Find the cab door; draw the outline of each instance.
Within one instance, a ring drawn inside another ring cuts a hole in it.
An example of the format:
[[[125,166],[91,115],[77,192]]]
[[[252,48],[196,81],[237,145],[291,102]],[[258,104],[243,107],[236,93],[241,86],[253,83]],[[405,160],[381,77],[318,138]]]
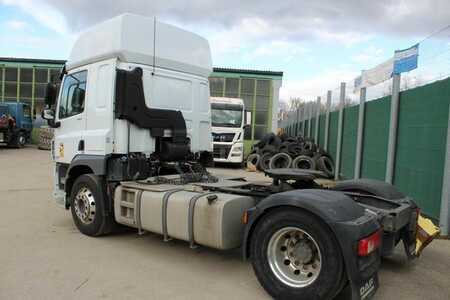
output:
[[[88,70],[79,70],[65,75],[61,88],[57,109],[57,114],[56,121],[60,122],[60,126],[54,130],[54,153],[56,162],[65,163],[70,163],[75,156],[84,152],[84,146],[83,135],[86,125],[86,118],[85,105],[87,98],[87,82]]]

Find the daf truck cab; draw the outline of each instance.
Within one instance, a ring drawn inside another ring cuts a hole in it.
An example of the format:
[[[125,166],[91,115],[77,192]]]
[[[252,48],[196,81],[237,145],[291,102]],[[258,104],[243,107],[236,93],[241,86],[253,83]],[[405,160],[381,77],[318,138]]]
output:
[[[242,178],[223,178],[209,173],[206,168],[212,161],[211,115],[208,76],[212,73],[210,48],[207,40],[195,34],[146,17],[124,14],[99,24],[80,34],[61,73],[61,87],[49,83],[46,93],[46,107],[41,116],[55,129],[52,150],[54,165],[54,197],[61,206],[70,210],[74,224],[81,233],[93,237],[109,234],[120,226],[134,227],[139,234],[150,232],[160,234],[165,242],[175,239],[186,241],[191,248],[202,246],[222,250],[241,248],[244,259],[250,261],[260,283],[271,296],[278,299],[331,299],[343,291],[349,290],[352,299],[368,299],[376,292],[378,285],[377,271],[381,255],[389,254],[398,242],[403,241],[408,254],[414,253],[417,211],[413,202],[386,183],[371,181],[356,181],[342,182],[333,188],[320,186],[316,180],[322,174],[291,169],[268,170],[265,174],[273,179],[272,183],[249,182]]]
[[[70,191],[78,174],[88,171],[96,175],[118,180],[143,179],[148,177],[154,169],[159,169],[161,162],[198,159],[207,160],[212,150],[208,77],[212,70],[209,44],[205,39],[197,35],[151,19],[126,14],[100,24],[81,34],[75,43],[62,74],[62,82],[59,88],[48,86],[47,95],[57,97],[55,108],[45,110],[43,117],[50,120],[50,125],[55,128],[52,152],[55,161],[56,175],[55,195],[60,203],[69,208]],[[148,167],[146,162],[149,158],[159,164]]]
[[[244,147],[243,143],[244,135],[244,128],[250,125],[251,119],[251,113],[249,112],[245,115],[244,103],[242,99],[236,98],[212,97],[210,98],[211,108],[211,119],[213,142],[213,150],[214,162],[227,163],[242,164],[244,155]]]

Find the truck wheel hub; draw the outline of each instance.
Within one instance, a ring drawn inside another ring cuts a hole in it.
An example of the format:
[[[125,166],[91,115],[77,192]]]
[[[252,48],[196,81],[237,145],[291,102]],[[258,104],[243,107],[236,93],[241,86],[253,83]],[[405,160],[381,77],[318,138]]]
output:
[[[273,234],[269,242],[267,252],[268,261],[271,269],[274,274],[279,280],[288,285],[294,287],[306,287],[316,280],[320,273],[321,267],[321,254],[317,243],[307,232],[295,227],[286,227],[279,230]]]
[[[301,240],[300,242],[297,242],[293,248],[293,252],[294,256],[293,258],[299,261],[303,264],[306,264],[310,262],[313,256],[313,250],[310,244],[309,246],[305,241]]]
[[[91,191],[87,188],[83,186],[78,192],[74,200],[74,209],[77,216],[80,221],[85,224],[89,224],[93,222],[95,217],[95,200]]]

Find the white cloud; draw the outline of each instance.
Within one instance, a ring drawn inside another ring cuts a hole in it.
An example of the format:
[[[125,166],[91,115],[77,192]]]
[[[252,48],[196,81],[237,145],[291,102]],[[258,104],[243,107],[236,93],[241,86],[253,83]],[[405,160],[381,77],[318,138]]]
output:
[[[269,42],[268,42],[258,46],[252,51],[252,56],[256,58],[256,57],[279,56],[283,56],[289,60],[297,55],[305,53],[309,51],[299,43],[281,40],[274,40]]]
[[[447,24],[450,17],[450,2],[446,0],[371,1],[349,0],[344,1],[328,0],[286,0],[282,1],[264,0],[216,0],[212,1],[198,0],[187,1],[183,0],[166,1],[162,0],[133,0],[121,1],[99,0],[32,0],[41,6],[43,2],[65,16],[69,26],[72,30],[77,31],[98,22],[119,14],[126,12],[136,13],[146,15],[156,15],[163,19],[170,18],[186,24],[195,24],[206,27],[224,28],[229,29],[249,20],[255,19],[264,20],[263,27],[256,25],[255,30],[259,35],[261,28],[268,34],[272,33],[274,28],[281,32],[279,38],[302,39],[320,35],[342,41],[353,43],[367,35],[380,33],[401,36],[415,36],[429,33]],[[31,0],[2,0],[11,3],[31,3]]]
[[[69,32],[68,29],[65,16],[58,11],[51,5],[47,4],[45,1],[37,0],[0,0],[0,3],[5,5],[12,6],[16,7],[20,9],[25,13],[30,15],[38,22],[44,26],[60,34],[66,34]]]
[[[352,47],[352,46],[360,43],[365,42],[373,38],[373,35],[367,34],[363,34],[355,32],[337,32],[318,30],[316,34],[321,40],[336,42],[343,45],[347,47]]]
[[[299,97],[308,101],[313,101],[319,96],[325,96],[328,90],[334,90],[338,88],[341,82],[345,82],[350,81],[358,75],[359,71],[352,71],[341,69],[343,70],[329,70],[310,78],[303,80],[283,80],[283,85],[280,91],[280,99],[286,102],[293,97]]]
[[[352,61],[359,63],[365,64],[366,65],[370,65],[379,62],[383,59],[383,55],[384,53],[383,49],[375,47],[376,46],[371,45],[363,50],[362,52],[356,55],[352,58]]]
[[[264,40],[268,35],[275,36],[276,32],[267,22],[259,18],[243,18],[241,22],[227,29],[223,29],[210,34],[209,39],[213,53],[222,54],[233,53],[237,53]]]
[[[215,62],[220,57],[236,55],[236,61],[260,63],[266,61],[264,65],[278,69],[304,54],[315,51],[305,47],[309,41],[324,41],[324,47],[335,44],[351,47],[369,41],[376,35],[410,37],[424,36],[447,24],[450,17],[450,0],[371,1],[349,0],[344,1],[328,0],[287,0],[283,1],[263,0],[217,0],[213,1],[197,0],[186,1],[180,0],[165,1],[161,0],[129,0],[125,1],[93,0],[0,0],[0,4],[15,6],[30,15],[41,24],[59,34],[59,38],[68,36],[99,22],[125,12],[137,13],[144,15],[157,15],[160,20],[183,25],[183,27],[200,33],[209,39]],[[343,80],[349,80],[360,73],[352,71],[353,66],[342,67],[335,64],[334,69],[305,80],[290,80],[286,72],[280,98],[287,100],[294,96],[308,97],[312,98],[325,93],[327,89],[335,87]],[[371,47],[350,58],[350,62],[371,65],[380,62],[383,55],[382,50]],[[303,55],[302,60],[307,61],[309,56]],[[235,67],[247,67],[239,64]],[[16,28],[22,25],[15,24]]]
[[[26,29],[29,25],[29,24],[23,21],[17,20],[10,20],[6,22],[5,23],[6,27],[12,30],[21,30]]]

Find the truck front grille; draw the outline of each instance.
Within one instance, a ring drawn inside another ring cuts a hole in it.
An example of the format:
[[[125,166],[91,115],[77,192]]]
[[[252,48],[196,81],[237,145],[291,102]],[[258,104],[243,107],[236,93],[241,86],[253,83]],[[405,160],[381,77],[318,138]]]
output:
[[[213,154],[214,158],[216,158],[227,159],[230,151],[231,149],[231,145],[213,145]]]
[[[214,143],[215,142],[232,142],[235,136],[235,133],[212,133]]]

